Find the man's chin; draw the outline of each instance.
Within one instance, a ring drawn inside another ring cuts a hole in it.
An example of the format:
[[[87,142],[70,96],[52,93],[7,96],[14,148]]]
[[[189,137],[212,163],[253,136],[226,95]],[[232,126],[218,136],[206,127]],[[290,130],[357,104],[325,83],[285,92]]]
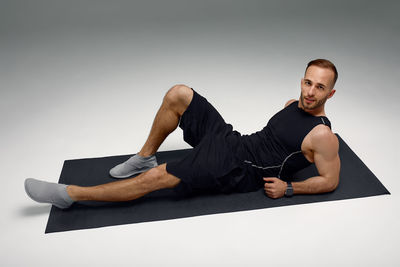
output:
[[[316,104],[314,100],[312,103],[307,103],[307,101],[303,99],[302,101],[302,105],[304,109],[309,110],[315,109],[316,108]]]
[[[304,109],[308,110],[312,110],[316,108],[316,104],[314,103],[310,104],[306,104],[304,105]]]

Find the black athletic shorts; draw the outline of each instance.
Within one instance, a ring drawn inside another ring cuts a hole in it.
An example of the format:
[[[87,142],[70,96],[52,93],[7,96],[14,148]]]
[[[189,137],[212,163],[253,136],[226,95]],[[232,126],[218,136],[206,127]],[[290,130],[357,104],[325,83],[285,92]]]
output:
[[[226,123],[222,117],[214,107],[205,98],[200,95],[192,88],[194,93],[193,98],[187,109],[182,116],[180,120],[179,126],[183,131],[184,140],[193,147],[189,154],[180,160],[167,163],[166,168],[167,172],[181,179],[181,181],[174,189],[176,193],[181,196],[186,196],[198,191],[203,192],[222,192],[222,193],[255,191],[263,186],[262,178],[253,177],[254,173],[249,171],[248,164],[244,164],[242,157],[241,136],[239,132],[233,130],[232,125]]]

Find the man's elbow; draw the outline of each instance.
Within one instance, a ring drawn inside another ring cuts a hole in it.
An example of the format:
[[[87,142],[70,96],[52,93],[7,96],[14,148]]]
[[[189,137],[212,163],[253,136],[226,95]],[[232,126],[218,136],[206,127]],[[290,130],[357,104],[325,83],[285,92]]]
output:
[[[330,178],[329,183],[327,183],[327,188],[328,192],[332,192],[333,191],[338,187],[339,183],[339,177],[335,177],[337,178],[331,179]]]

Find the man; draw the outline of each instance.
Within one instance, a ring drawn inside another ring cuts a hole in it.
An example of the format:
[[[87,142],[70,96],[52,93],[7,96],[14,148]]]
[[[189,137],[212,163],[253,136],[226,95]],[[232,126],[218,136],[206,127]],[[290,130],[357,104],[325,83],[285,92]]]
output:
[[[308,63],[304,76],[301,80],[301,92],[299,100],[291,100],[286,103],[285,108],[272,117],[266,126],[260,131],[250,135],[242,135],[232,129],[206,99],[186,85],[174,85],[166,94],[154,120],[149,136],[141,150],[125,162],[118,165],[110,170],[110,176],[123,180],[91,187],[84,187],[51,183],[29,178],[25,180],[25,190],[33,200],[52,204],[60,208],[68,208],[76,201],[90,200],[95,201],[127,201],[139,198],[153,191],[165,188],[173,188],[178,194],[187,195],[197,190],[212,190],[225,193],[254,191],[264,187],[266,195],[272,198],[278,198],[295,194],[312,194],[333,191],[339,184],[340,161],[338,153],[338,139],[332,132],[324,109],[326,101],[335,94],[334,86],[338,76],[336,68],[329,60],[317,59]],[[178,125],[183,129],[184,140],[195,148],[181,160],[158,165],[154,155],[163,141]],[[291,174],[315,162],[319,175],[300,182],[290,182]],[[128,178],[136,173],[141,173],[133,178]]]

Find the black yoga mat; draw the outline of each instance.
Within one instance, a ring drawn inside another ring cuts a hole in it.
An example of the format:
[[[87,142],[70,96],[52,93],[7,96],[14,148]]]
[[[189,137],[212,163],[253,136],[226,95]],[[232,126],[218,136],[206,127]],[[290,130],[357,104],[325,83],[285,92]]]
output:
[[[133,201],[120,203],[90,202],[75,203],[71,208],[64,210],[52,207],[45,232],[48,233],[134,223],[171,219],[203,215],[265,208],[308,203],[365,197],[391,193],[380,183],[377,178],[338,135],[340,143],[339,153],[341,161],[340,184],[334,192],[312,195],[296,195],[291,198],[272,199],[267,197],[262,189],[256,192],[228,194],[212,194],[202,193],[184,199],[176,197],[172,189],[166,189],[150,193],[144,197]],[[130,155],[97,158],[65,160],[60,178],[59,183],[89,186],[115,181],[108,173],[110,168],[128,159]],[[157,159],[159,163],[167,162],[183,156],[191,150],[189,149],[181,150],[158,152]],[[318,174],[315,165],[311,166],[295,174],[295,180],[299,181]]]

